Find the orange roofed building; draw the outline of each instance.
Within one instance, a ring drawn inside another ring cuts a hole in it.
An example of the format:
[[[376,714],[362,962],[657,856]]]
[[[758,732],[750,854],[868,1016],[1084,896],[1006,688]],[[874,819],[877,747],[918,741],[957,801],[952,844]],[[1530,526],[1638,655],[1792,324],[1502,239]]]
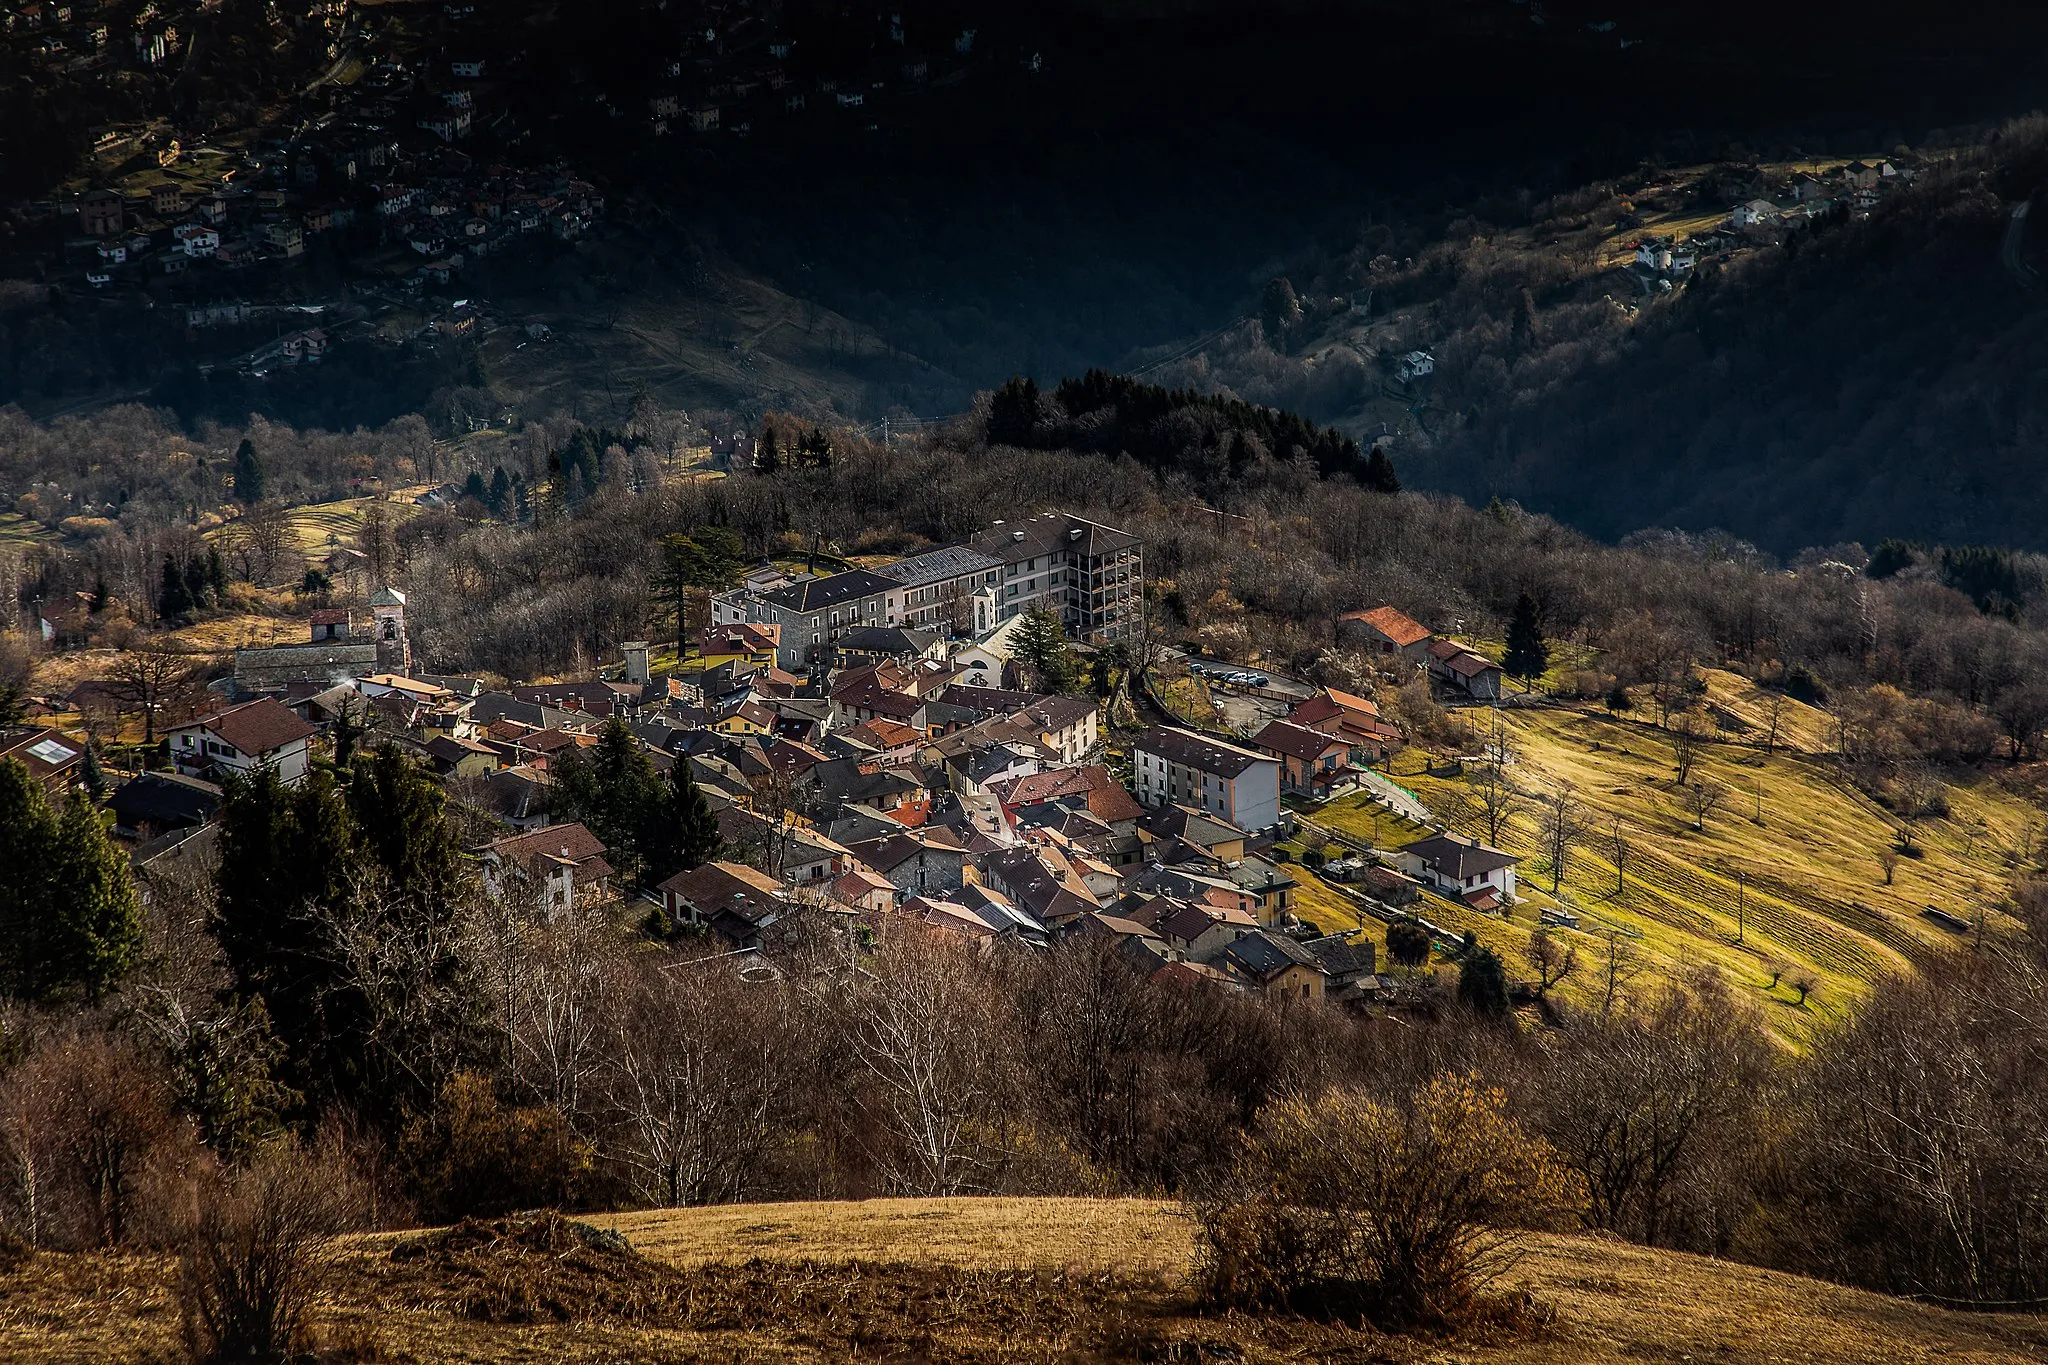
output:
[[[1431,631],[1391,605],[1383,605],[1372,609],[1346,613],[1338,619],[1340,632],[1354,632],[1372,653],[1379,656],[1401,656],[1417,663],[1426,663],[1428,646],[1434,635]]]

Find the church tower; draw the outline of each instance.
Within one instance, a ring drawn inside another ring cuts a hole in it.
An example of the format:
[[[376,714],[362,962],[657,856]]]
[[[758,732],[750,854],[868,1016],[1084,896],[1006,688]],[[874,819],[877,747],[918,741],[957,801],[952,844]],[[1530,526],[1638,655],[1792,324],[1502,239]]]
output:
[[[386,587],[381,589],[370,599],[380,671],[405,675],[410,674],[411,658],[405,622],[406,596],[397,589]]]

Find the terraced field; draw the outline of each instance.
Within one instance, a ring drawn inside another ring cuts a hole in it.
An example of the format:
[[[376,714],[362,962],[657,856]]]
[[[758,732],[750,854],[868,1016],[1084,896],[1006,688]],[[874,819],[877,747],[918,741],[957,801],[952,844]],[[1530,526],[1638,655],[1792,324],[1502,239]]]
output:
[[[1753,739],[1703,744],[1691,777],[1721,786],[1725,798],[1699,831],[1681,804],[1668,737],[1643,720],[1618,720],[1592,708],[1505,712],[1519,757],[1510,771],[1526,805],[1509,819],[1500,843],[1524,858],[1519,879],[1525,902],[1509,922],[1432,902],[1429,915],[1452,930],[1472,929],[1516,966],[1541,909],[1557,904],[1580,915],[1582,932],[1571,936],[1585,962],[1605,954],[1605,935],[1620,935],[1653,979],[1715,966],[1762,1005],[1773,1028],[1794,1046],[1817,1026],[1854,1005],[1877,980],[1958,949],[1959,940],[1920,913],[1930,904],[1998,933],[2010,926],[1999,906],[2043,818],[2024,794],[1993,776],[1975,775],[1950,787],[1951,816],[1918,829],[1919,858],[1900,858],[1888,885],[1881,856],[1897,842],[1895,820],[1811,752],[1763,754],[1760,728],[1723,730]],[[1553,898],[1539,834],[1542,803],[1568,781],[1588,824]],[[1485,832],[1463,778],[1400,777],[1456,831],[1476,838]],[[1313,815],[1324,826],[1370,840],[1373,810],[1349,798]],[[1781,740],[1814,751],[1826,741],[1820,712],[1781,714]],[[1724,678],[1710,683],[1709,699],[1741,719],[1757,702]],[[1617,888],[1612,837],[1617,824],[1629,850]],[[1382,844],[1394,846],[1413,834],[1382,815]],[[1583,979],[1564,991],[1586,993],[1592,982]]]

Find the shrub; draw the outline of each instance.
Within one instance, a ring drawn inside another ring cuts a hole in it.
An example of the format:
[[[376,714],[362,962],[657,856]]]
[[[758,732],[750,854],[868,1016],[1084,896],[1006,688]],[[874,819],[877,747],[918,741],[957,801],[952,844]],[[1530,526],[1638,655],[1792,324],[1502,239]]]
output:
[[[1269,1110],[1261,1132],[1245,1143],[1234,1175],[1216,1197],[1193,1205],[1203,1288],[1219,1306],[1284,1310],[1402,1330],[1453,1330],[1485,1312],[1481,1291],[1519,1253],[1516,1229],[1552,1219],[1566,1205],[1566,1178],[1547,1145],[1507,1116],[1505,1096],[1466,1077],[1443,1077],[1429,1083],[1405,1105],[1386,1104],[1347,1090],[1278,1102]]]
[[[180,1265],[178,1295],[186,1346],[196,1362],[279,1362],[291,1359],[309,1346],[311,1306],[319,1289],[322,1241],[349,1223],[349,1183],[329,1162],[311,1163],[293,1146],[281,1144],[259,1157],[245,1172],[205,1195]]]
[[[543,1105],[516,1107],[502,1103],[488,1078],[473,1072],[459,1073],[444,1090],[431,1116],[409,1127],[402,1140],[402,1157],[423,1215],[439,1219],[498,1216],[516,1209],[566,1206],[574,1202],[591,1169],[591,1152],[556,1109]]]

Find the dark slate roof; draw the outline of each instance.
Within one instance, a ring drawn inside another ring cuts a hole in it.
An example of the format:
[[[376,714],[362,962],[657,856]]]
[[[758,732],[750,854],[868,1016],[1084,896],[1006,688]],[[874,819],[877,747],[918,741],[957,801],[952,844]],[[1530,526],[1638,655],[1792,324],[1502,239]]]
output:
[[[1302,966],[1321,971],[1322,967],[1316,955],[1292,939],[1265,931],[1260,931],[1240,936],[1224,948],[1224,955],[1232,959],[1247,972],[1262,981],[1276,975],[1290,966]]]
[[[1002,568],[1002,562],[969,546],[950,546],[926,552],[873,570],[876,574],[908,586],[922,586],[974,574],[990,572]]]
[[[1260,763],[1274,762],[1272,758],[1181,729],[1154,725],[1132,745],[1134,749],[1159,755],[1177,764],[1220,777],[1236,778]]]
[[[168,830],[206,824],[219,808],[222,798],[221,788],[211,783],[171,773],[143,773],[112,793],[108,805],[122,825],[131,828],[147,824]]]
[[[822,610],[867,597],[882,595],[902,585],[865,570],[854,569],[823,577],[804,580],[765,595],[764,600],[792,612],[809,612]]]
[[[862,627],[844,633],[835,644],[840,652],[897,657],[921,656],[939,640],[937,633],[897,627]]]
[[[1334,978],[1349,979],[1372,974],[1376,968],[1376,947],[1369,941],[1351,942],[1345,936],[1334,935],[1312,940],[1300,945],[1316,958],[1327,974]]]
[[[1437,835],[1404,846],[1402,852],[1414,855],[1443,877],[1459,881],[1517,865],[1519,859],[1502,851],[1447,835]]]
[[[1100,556],[1140,545],[1140,540],[1132,534],[1060,512],[1050,512],[1019,520],[997,522],[971,539],[971,548],[1009,563],[1056,552]]]
[[[1010,714],[1047,700],[1044,695],[1005,689],[975,688],[956,684],[948,686],[939,693],[939,702],[971,712],[977,719]]]

